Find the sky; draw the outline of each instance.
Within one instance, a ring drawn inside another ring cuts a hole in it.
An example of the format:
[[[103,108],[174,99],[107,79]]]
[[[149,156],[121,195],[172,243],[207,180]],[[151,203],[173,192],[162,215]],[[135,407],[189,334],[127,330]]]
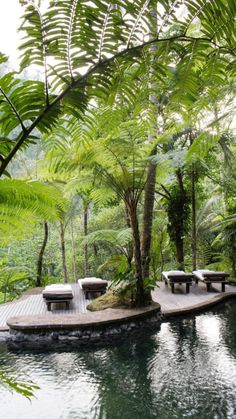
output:
[[[0,0],[0,51],[10,57],[10,60],[13,66],[17,65],[17,58],[19,55],[17,48],[19,36],[17,33],[17,29],[20,23],[19,17],[21,13],[21,8],[18,0]]]

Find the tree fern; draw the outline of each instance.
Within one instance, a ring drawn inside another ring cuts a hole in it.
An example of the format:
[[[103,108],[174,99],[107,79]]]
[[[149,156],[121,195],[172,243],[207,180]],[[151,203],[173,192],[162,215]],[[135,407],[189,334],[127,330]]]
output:
[[[65,202],[60,192],[55,188],[48,185],[44,185],[37,182],[27,182],[19,180],[4,179],[0,181],[0,221],[1,241],[2,244],[10,241],[14,238],[22,238],[22,236],[31,233],[33,227],[37,222],[47,220],[54,222],[55,219],[59,219],[61,213],[65,206]]]
[[[86,236],[83,241],[87,244],[92,244],[96,242],[106,242],[113,246],[122,247],[128,244],[131,240],[131,232],[129,228],[128,229],[126,228],[127,229],[117,230],[119,231],[113,230],[98,230],[91,233]]]
[[[186,86],[193,98],[196,93],[196,76],[190,70],[190,61],[192,61],[191,67],[199,65],[198,60],[207,62],[207,67],[213,69],[213,64],[207,57],[219,55],[219,59],[214,67],[216,80],[221,71],[219,64],[222,57],[226,57],[229,67],[233,69],[232,58],[235,54],[235,31],[234,27],[235,7],[233,0],[208,2],[187,0],[185,4],[184,15],[179,19],[178,14],[183,6],[181,1],[171,2],[165,0],[161,1],[162,11],[154,0],[141,0],[133,2],[97,0],[92,3],[74,0],[63,1],[51,2],[47,11],[43,14],[33,2],[23,0],[24,8],[23,21],[20,29],[24,32],[25,37],[21,46],[22,58],[21,65],[22,69],[32,64],[36,64],[42,67],[44,74],[44,82],[22,82],[13,75],[8,75],[0,80],[1,94],[0,110],[2,121],[2,135],[5,139],[11,134],[8,144],[10,152],[5,147],[1,156],[0,176],[20,147],[27,142],[34,128],[49,132],[63,111],[81,117],[85,110],[90,99],[94,97],[106,99],[114,82],[114,73],[118,68],[121,76],[126,68],[138,61],[141,66],[149,53],[149,46],[153,43],[159,43],[156,52],[156,60],[161,64],[167,56],[179,54],[183,81],[187,73]],[[153,36],[153,21],[152,8],[160,18],[161,22],[157,36]],[[132,96],[126,84],[127,96]],[[198,23],[197,28],[192,30],[196,20]],[[16,136],[14,130],[19,129]],[[198,51],[196,60],[196,47]]]

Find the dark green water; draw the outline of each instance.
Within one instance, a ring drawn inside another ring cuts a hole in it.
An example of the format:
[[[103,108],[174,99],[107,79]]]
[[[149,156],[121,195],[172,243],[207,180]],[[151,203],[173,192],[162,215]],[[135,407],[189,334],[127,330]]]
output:
[[[41,354],[23,353],[10,353],[2,346],[0,353],[0,364],[10,365],[40,386],[35,399],[30,402],[18,395],[9,393],[6,389],[0,388],[0,419],[85,419],[89,418],[124,419],[179,419],[184,418],[209,419],[236,418],[236,301],[233,300],[210,312],[183,319],[177,319],[162,324],[161,330],[153,335],[145,335],[142,340],[129,342],[115,347],[84,352],[48,353]]]

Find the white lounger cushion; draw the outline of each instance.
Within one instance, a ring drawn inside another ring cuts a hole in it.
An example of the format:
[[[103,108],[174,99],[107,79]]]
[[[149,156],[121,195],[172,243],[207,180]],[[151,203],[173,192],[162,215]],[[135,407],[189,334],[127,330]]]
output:
[[[215,271],[204,269],[200,270],[197,270],[192,272],[194,276],[203,281],[204,279],[204,278],[203,274],[206,273],[215,273]]]
[[[85,277],[87,278],[82,278],[78,280],[78,283],[81,289],[82,289],[82,284],[87,282],[89,283],[93,282],[96,283],[104,280],[100,279],[102,278],[90,277]]]
[[[67,284],[50,284],[52,285],[47,285],[43,291],[46,291],[47,293],[62,292],[72,292],[72,289],[71,285]]]
[[[162,276],[167,280],[168,280],[168,276],[171,275],[181,274],[185,274],[185,272],[181,270],[174,270],[170,271],[164,271],[162,272]]]

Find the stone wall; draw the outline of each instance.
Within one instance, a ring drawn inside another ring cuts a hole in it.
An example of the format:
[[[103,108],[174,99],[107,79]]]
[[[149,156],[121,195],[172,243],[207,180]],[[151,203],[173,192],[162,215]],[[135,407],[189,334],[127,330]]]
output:
[[[84,325],[71,329],[62,328],[59,330],[50,329],[18,330],[10,329],[10,333],[8,336],[8,346],[12,349],[28,349],[59,350],[63,349],[68,350],[92,346],[105,346],[113,344],[116,344],[124,339],[135,336],[142,335],[147,332],[152,332],[159,330],[162,319],[162,315],[160,311],[150,312],[150,315],[145,314],[143,318],[141,316],[137,318],[129,318],[124,321],[110,324],[109,322],[101,325],[86,326]]]

